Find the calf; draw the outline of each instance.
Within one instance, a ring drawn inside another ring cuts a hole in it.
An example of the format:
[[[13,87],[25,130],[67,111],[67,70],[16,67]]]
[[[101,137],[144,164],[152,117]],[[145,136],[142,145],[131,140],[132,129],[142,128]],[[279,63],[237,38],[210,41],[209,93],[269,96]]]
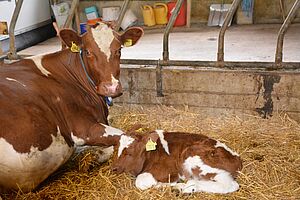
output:
[[[119,173],[124,172],[129,173],[137,177],[135,183],[136,187],[143,190],[155,186],[171,185],[176,187],[185,193],[197,192],[226,193],[237,191],[239,187],[238,183],[234,180],[242,166],[241,160],[237,153],[228,148],[225,144],[201,134],[191,134],[179,132],[165,132],[161,130],[157,130],[153,132],[143,135],[139,134],[121,135],[119,140],[117,156],[114,158],[112,168]]]

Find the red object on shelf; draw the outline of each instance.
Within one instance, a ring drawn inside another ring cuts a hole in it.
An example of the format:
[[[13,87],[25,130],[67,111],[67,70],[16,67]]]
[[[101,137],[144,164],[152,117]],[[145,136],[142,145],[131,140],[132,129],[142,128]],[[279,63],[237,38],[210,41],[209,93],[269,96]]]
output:
[[[178,15],[175,21],[174,26],[182,26],[186,25],[186,3],[185,0],[181,7],[179,11]],[[172,13],[175,8],[176,4],[176,1],[171,1],[173,2],[169,2],[167,3],[168,9],[168,21],[170,18]]]

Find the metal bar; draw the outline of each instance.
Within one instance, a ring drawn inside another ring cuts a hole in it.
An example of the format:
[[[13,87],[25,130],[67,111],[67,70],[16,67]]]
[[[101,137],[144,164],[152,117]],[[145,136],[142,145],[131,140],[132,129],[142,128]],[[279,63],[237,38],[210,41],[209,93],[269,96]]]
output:
[[[159,59],[157,62],[156,71],[156,85],[157,97],[161,97],[165,96],[163,94],[162,76],[162,65],[160,65]]]
[[[284,4],[282,0],[279,0],[280,8],[282,16],[283,22],[284,22],[286,17],[284,16],[286,16],[285,11]]]
[[[173,12],[172,13],[169,21],[164,32],[163,43],[163,59],[164,61],[169,60],[169,45],[168,47],[169,41],[169,35],[171,28],[172,28],[179,13],[179,11],[184,1],[185,0],[178,0],[175,7]]]
[[[80,23],[79,7],[80,6],[77,6],[77,8],[75,10],[75,19],[77,31],[78,34],[81,34]]]
[[[283,48],[283,44],[284,36],[289,26],[295,17],[297,13],[296,11],[299,9],[300,4],[300,0],[296,0],[294,4],[288,14],[278,33],[277,43],[275,59],[275,63],[278,65],[280,65],[282,62],[283,52],[282,54]]]
[[[73,0],[71,5],[71,9],[70,10],[67,18],[65,23],[63,27],[66,28],[70,27],[72,20],[74,16],[76,10],[79,4],[79,0]]]
[[[117,23],[114,30],[117,31],[119,31],[120,27],[126,12],[129,5],[129,1],[131,0],[125,0],[123,3],[120,13],[118,18]]]
[[[233,16],[235,13],[241,1],[242,0],[234,0],[226,16],[219,33],[218,43],[218,47],[217,60],[220,64],[220,62],[224,62],[224,39],[225,33],[231,20],[232,20]]]
[[[219,68],[218,62],[216,61],[198,61],[176,60],[169,60],[167,61],[159,60],[131,59],[121,59],[121,64],[130,65],[141,65],[143,66],[147,65],[158,66],[179,66],[207,68],[209,67],[214,68]],[[223,66],[225,68],[234,70],[237,69],[254,69],[273,70],[277,70],[278,68],[275,64],[274,62],[236,62],[224,61]],[[300,69],[300,63],[298,62],[284,62],[280,65],[281,69],[285,69],[289,70]]]
[[[19,57],[16,52],[15,41],[15,35],[14,35],[16,23],[23,3],[23,0],[18,0],[15,7],[11,22],[9,27],[9,31],[10,49],[8,55],[8,59],[11,60],[15,60],[19,59]]]

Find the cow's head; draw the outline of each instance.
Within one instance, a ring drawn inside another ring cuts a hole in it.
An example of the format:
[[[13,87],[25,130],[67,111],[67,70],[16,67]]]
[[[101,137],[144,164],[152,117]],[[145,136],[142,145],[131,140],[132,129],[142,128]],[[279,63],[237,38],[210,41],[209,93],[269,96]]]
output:
[[[159,137],[156,133],[149,133],[151,134],[142,135],[136,134],[132,134],[129,136],[123,136],[123,141],[121,141],[122,139],[121,137],[118,147],[118,155],[113,159],[112,168],[115,171],[119,173],[126,172],[136,176],[142,171],[146,157],[146,146],[147,142],[151,139],[152,141],[156,142]],[[125,138],[128,137],[130,138]]]
[[[119,80],[120,72],[120,65],[121,47],[134,46],[143,34],[143,30],[138,27],[133,27],[126,30],[123,34],[119,34],[112,29],[109,25],[103,23],[99,23],[92,27],[87,27],[87,32],[80,36],[74,31],[70,29],[62,29],[59,34],[63,42],[71,49],[73,43],[77,45],[75,46],[79,46],[82,51],[84,63],[85,63],[87,72],[91,78],[95,85],[96,90],[99,95],[105,96],[116,97],[122,94],[122,88]]]

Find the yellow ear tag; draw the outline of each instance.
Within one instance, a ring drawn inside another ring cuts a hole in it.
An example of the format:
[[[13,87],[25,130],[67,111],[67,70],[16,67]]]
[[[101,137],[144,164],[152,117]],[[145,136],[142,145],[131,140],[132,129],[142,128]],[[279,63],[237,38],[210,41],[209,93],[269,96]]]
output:
[[[72,45],[70,49],[73,53],[79,53],[80,52],[80,48],[76,45],[77,44],[72,41]]]
[[[132,39],[126,39],[124,42],[124,46],[127,47],[133,46],[132,45]]]
[[[146,151],[151,151],[156,150],[156,147],[157,143],[152,141],[151,138],[150,138],[146,145]]]

